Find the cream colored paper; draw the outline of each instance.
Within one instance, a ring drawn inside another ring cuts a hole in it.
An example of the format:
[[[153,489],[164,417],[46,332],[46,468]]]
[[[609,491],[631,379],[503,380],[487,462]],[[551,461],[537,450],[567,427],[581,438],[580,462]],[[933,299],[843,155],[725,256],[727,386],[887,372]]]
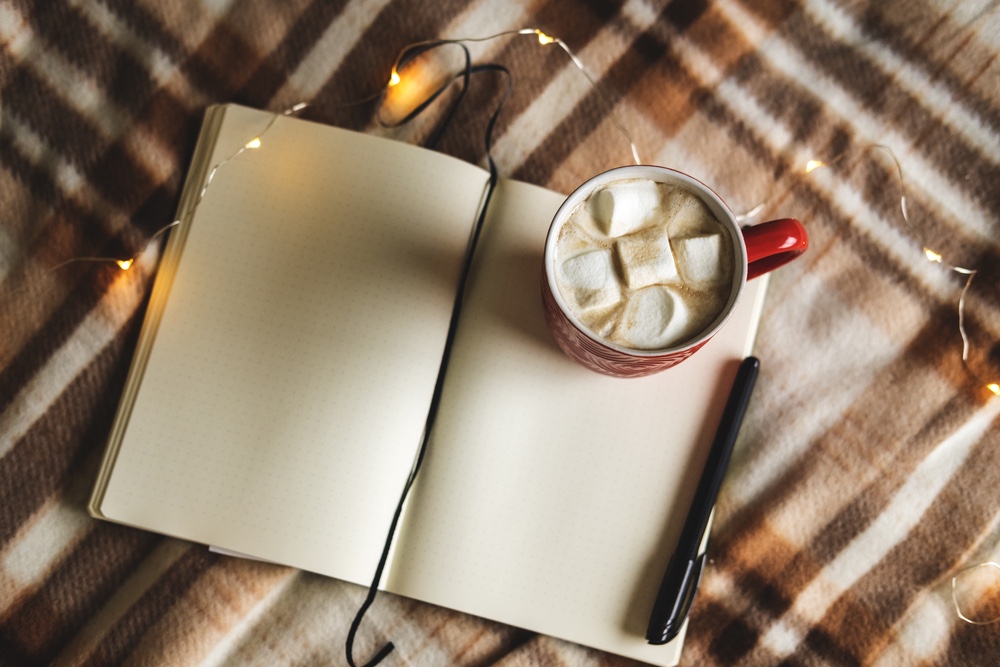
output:
[[[420,439],[443,347],[463,255],[486,181],[484,173],[452,158],[438,155],[429,169],[423,149],[282,117],[261,134],[273,117],[263,112],[228,106],[210,164],[222,164],[196,210],[155,339],[99,509],[105,517],[359,582],[370,581],[394,509]],[[224,161],[259,134],[262,146]]]
[[[686,513],[738,365],[751,347],[760,284],[751,282],[737,311],[724,329],[698,353],[675,368],[641,380],[609,378],[584,369],[560,353],[544,323],[539,294],[546,227],[563,197],[528,184],[504,181],[495,202],[453,356],[438,422],[422,475],[413,492],[388,587],[393,591],[656,664],[675,664],[684,637],[665,646],[649,646],[644,638],[649,612]]]

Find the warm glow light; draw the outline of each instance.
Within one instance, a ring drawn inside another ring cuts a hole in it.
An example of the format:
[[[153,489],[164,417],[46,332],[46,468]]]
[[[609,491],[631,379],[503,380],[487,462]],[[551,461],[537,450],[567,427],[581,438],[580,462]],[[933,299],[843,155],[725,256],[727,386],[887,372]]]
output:
[[[261,141],[259,137],[257,137],[248,142],[245,146],[248,149],[256,149],[260,147]]]
[[[127,260],[116,260],[116,264],[123,270],[128,270],[133,263],[133,259],[129,259]]]
[[[1000,396],[1000,384],[995,383],[991,383],[986,386],[990,391],[996,395]]]
[[[404,119],[415,110],[432,94],[433,90],[449,77],[450,73],[441,69],[443,65],[440,61],[426,57],[417,57],[407,62],[401,73],[394,64],[379,113],[380,121],[391,126]]]
[[[545,45],[556,42],[556,39],[546,34],[541,31],[536,29],[535,32],[541,45]]]
[[[928,260],[932,262],[940,263],[942,260],[942,256],[928,248],[924,248],[924,253]]]
[[[823,162],[816,160],[809,160],[806,165],[805,169],[805,173],[809,173],[814,170],[818,168],[826,166]]]

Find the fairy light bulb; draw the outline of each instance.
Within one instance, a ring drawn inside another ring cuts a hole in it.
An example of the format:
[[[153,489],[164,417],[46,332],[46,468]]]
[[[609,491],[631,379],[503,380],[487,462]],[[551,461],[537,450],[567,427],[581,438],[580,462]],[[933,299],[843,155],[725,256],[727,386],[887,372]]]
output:
[[[133,263],[134,260],[130,258],[126,260],[116,260],[116,264],[124,271],[129,269]]]
[[[448,75],[435,60],[424,57],[416,57],[406,62],[404,67],[402,74],[397,67],[403,66],[393,65],[381,105],[379,116],[381,121],[393,125],[415,111],[432,93],[433,89],[441,83]]]
[[[805,169],[805,173],[810,173],[816,169],[822,167],[826,166],[824,162],[817,160],[810,159],[806,164]]]
[[[932,262],[937,263],[942,263],[942,255],[930,249],[925,247],[923,251],[927,259]]]
[[[557,39],[546,34],[540,30],[537,29],[534,31],[537,36],[538,40],[541,45],[545,45],[554,43]]]
[[[250,149],[258,149],[261,145],[261,141],[259,137],[255,137],[255,138],[251,140],[245,144],[245,148]]]
[[[994,394],[1000,396],[1000,384],[996,383],[989,383],[986,388]]]

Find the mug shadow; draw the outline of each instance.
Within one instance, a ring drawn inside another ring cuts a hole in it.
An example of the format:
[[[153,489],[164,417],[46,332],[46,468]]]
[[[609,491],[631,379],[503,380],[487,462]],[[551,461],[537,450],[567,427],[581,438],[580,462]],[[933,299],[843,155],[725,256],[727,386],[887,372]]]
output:
[[[546,324],[542,307],[541,286],[543,271],[543,255],[541,250],[533,251],[520,249],[504,253],[501,260],[504,270],[506,280],[496,288],[500,290],[490,301],[493,306],[494,314],[503,326],[510,329],[514,334],[529,340],[531,344],[545,347],[555,355],[566,357],[555,342]]]

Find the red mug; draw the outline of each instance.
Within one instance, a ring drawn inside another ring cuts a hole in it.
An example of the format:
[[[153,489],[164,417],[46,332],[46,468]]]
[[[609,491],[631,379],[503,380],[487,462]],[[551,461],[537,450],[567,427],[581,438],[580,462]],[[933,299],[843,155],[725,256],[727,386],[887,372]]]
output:
[[[780,219],[741,229],[733,213],[717,194],[701,182],[682,172],[660,166],[638,165],[615,168],[591,178],[572,193],[558,209],[550,226],[545,245],[542,296],[545,319],[559,346],[569,357],[591,370],[615,377],[639,377],[665,370],[691,356],[725,325],[740,299],[747,281],[782,266],[804,252],[808,246],[808,236],[801,222],[793,219]],[[698,197],[730,235],[735,256],[732,283],[728,301],[717,317],[698,333],[680,343],[661,349],[648,350],[626,347],[601,337],[590,331],[568,308],[556,282],[556,248],[560,230],[574,212],[591,194],[607,184],[633,179],[642,179],[679,186]]]

